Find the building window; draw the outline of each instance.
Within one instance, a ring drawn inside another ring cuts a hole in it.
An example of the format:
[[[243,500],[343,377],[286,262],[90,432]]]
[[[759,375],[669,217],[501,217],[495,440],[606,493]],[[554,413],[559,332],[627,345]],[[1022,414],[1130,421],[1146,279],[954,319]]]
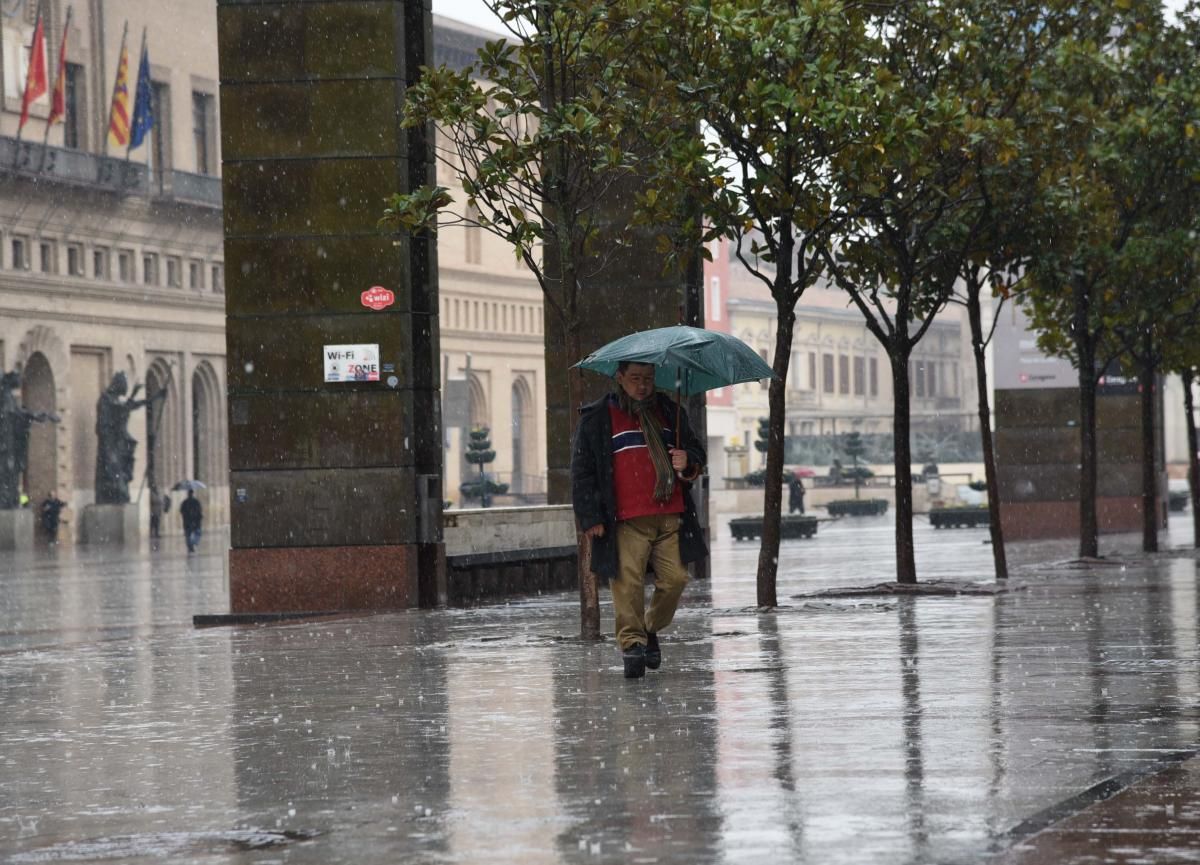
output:
[[[174,288],[178,288],[182,287],[182,269],[181,260],[177,257],[172,256],[166,258],[166,270],[167,286]]]
[[[157,285],[160,283],[159,272],[159,261],[157,253],[144,253],[142,261],[142,282],[146,285]]]
[[[709,316],[712,321],[717,322],[721,321],[722,312],[721,305],[721,281],[719,276],[713,276],[710,280],[710,312]]]
[[[154,121],[151,133],[152,168],[155,178],[161,186],[165,172],[172,169],[172,161],[170,130],[168,129],[170,118],[170,87],[164,83],[151,81],[151,108]]]
[[[203,273],[203,262],[198,260],[191,260],[189,263],[189,288],[193,290],[203,290],[204,286]]]
[[[937,379],[938,369],[938,363],[930,361],[926,366],[927,384],[927,393],[929,397],[936,397],[938,392],[938,383]]]
[[[110,266],[109,249],[101,247],[93,247],[92,258],[93,265],[92,272],[92,276],[97,279],[108,280],[110,277]]]
[[[910,377],[915,383],[915,395],[919,398],[924,398],[926,393],[926,378],[925,367],[922,362],[916,362],[910,365]]]
[[[66,249],[67,255],[67,271],[70,276],[81,277],[85,276],[84,259],[84,253],[82,245],[73,243],[67,245]]]
[[[953,390],[950,396],[955,397],[959,396],[960,392],[959,365],[955,362],[951,364],[951,374],[952,372],[951,382]]]
[[[853,368],[854,395],[861,396],[865,394],[865,359],[861,357],[855,357]]]
[[[42,273],[51,274],[57,272],[57,254],[56,245],[53,241],[43,240],[39,242],[39,269]]]
[[[816,352],[808,352],[807,356],[808,368],[808,389],[811,391],[816,391],[817,385],[816,379],[817,371]]]
[[[223,278],[223,265],[217,264],[213,264],[211,271],[211,287],[214,294],[224,294],[225,288]]]
[[[123,250],[118,253],[118,278],[120,282],[131,283],[135,281],[134,268],[134,259],[132,250]]]
[[[840,394],[849,394],[850,390],[850,370],[849,357],[843,354],[838,356],[838,389]]]
[[[84,66],[67,62],[65,71],[66,75],[64,83],[64,147],[72,149],[81,149],[83,145],[82,136],[84,126],[81,108],[83,101],[83,82]]]
[[[15,236],[11,238],[11,265],[14,270],[29,270],[31,266],[28,253],[28,242],[26,238]]]
[[[870,396],[877,397],[879,393],[878,366],[878,361],[876,357],[869,360],[869,382]]]
[[[826,353],[822,355],[823,392],[828,393],[833,393],[835,388],[835,379],[834,358],[832,354]]]
[[[768,353],[766,349],[760,349],[758,353],[763,361],[765,363],[769,366],[771,365],[768,359]],[[765,390],[769,389],[770,379],[762,379],[760,382],[760,389]]]
[[[194,91],[192,92],[194,138],[196,154],[196,173],[204,175],[212,174],[214,167],[211,150],[213,122],[215,116],[214,107],[215,100],[212,94]]]

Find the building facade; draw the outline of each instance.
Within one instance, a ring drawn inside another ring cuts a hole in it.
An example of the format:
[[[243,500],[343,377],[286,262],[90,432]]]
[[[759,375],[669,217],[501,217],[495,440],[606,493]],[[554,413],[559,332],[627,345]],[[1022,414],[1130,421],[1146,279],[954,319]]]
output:
[[[57,414],[59,422],[33,425],[24,488],[35,506],[52,490],[69,503],[60,540],[71,540],[80,510],[94,500],[96,402],[117,371],[142,388],[137,397],[165,395],[149,409],[132,413],[129,430],[139,442],[130,493],[148,521],[151,500],[182,479],[198,479],[208,486],[201,494],[211,522],[224,522],[227,505],[223,241],[221,224],[215,4],[192,0],[169,5],[120,0],[74,4],[66,36],[65,119],[47,129],[49,94],[33,103],[28,123],[17,133],[37,6],[33,0],[5,0],[0,25],[0,366],[20,370],[25,407]],[[150,64],[155,124],[141,147],[130,151],[107,146],[108,108],[123,37],[129,53],[129,92],[133,98],[143,27]],[[47,67],[53,89],[68,3],[45,1]],[[163,529],[179,532],[178,519],[166,519]]]
[[[96,0],[72,4],[59,0],[45,1],[47,65],[53,88],[68,5],[73,7],[66,40],[66,117],[47,130],[50,94],[37,99],[18,138],[18,126],[38,0],[2,0],[0,18],[0,367],[22,371],[22,399],[29,409],[54,412],[61,421],[33,426],[25,488],[35,506],[52,490],[69,503],[59,540],[71,540],[82,508],[94,501],[96,402],[117,371],[142,387],[139,398],[164,392],[166,398],[132,415],[129,430],[138,443],[131,499],[140,503],[145,527],[154,495],[185,479],[201,480],[208,525],[227,523],[228,493],[225,318],[216,4],[208,0]],[[446,425],[446,492],[457,504],[459,484],[471,469],[462,458],[468,428],[490,426],[497,459],[487,468],[521,500],[537,500],[545,485],[545,398],[541,291],[504,242],[477,229],[446,229],[439,237],[442,370],[448,393],[463,397],[460,405],[446,405],[447,420],[463,416],[458,426]],[[107,130],[118,57],[124,41],[131,109],[144,28],[156,122],[143,145],[130,151],[109,145]],[[434,34],[436,61],[464,67],[491,34],[439,17]],[[163,528],[181,531],[173,510]]]
[[[808,288],[797,307],[786,393],[786,462],[824,466],[836,451],[836,436],[853,431],[887,440],[893,429],[893,386],[889,358],[844,294],[825,281]],[[978,430],[976,382],[967,326],[958,307],[951,306],[937,319],[915,350],[908,366],[914,461],[935,458]],[[706,304],[709,326],[720,326],[742,339],[770,365],[775,354],[776,306],[766,285],[731,256],[727,241],[713,246],[713,261],[706,265]],[[759,418],[768,416],[768,383],[764,381],[738,385],[710,393],[709,451],[715,488],[724,478],[736,478],[765,464],[765,456],[755,449]]]

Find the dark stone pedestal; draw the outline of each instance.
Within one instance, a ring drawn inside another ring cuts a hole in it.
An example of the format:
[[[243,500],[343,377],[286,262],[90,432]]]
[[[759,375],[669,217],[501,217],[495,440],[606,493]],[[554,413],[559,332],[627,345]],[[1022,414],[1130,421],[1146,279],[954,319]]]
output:
[[[32,549],[34,537],[34,521],[33,512],[28,509],[13,509],[11,510],[0,510],[0,551],[27,551]]]
[[[134,504],[113,504],[109,505],[88,505],[83,510],[78,541],[82,544],[118,544],[127,545],[137,543],[140,537],[138,514],[138,506]]]

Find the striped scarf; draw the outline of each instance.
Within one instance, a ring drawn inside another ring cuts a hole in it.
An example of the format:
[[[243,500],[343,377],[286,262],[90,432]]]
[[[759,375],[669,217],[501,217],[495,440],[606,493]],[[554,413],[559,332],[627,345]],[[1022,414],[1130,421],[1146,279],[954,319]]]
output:
[[[654,497],[656,501],[667,502],[673,494],[676,476],[663,438],[661,421],[657,409],[658,401],[656,393],[644,400],[633,400],[623,389],[618,388],[618,405],[621,410],[637,419],[641,428],[656,474]]]

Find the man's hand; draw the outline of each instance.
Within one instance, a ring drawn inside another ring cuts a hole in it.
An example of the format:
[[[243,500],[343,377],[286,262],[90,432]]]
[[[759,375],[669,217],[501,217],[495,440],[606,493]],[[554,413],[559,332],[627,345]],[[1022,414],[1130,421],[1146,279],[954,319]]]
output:
[[[672,466],[677,472],[681,473],[686,470],[688,463],[688,455],[685,450],[672,448],[670,452]]]
[[[595,538],[602,537],[605,533],[605,528],[603,523],[600,523],[593,526],[584,531],[584,535],[590,538]]]

